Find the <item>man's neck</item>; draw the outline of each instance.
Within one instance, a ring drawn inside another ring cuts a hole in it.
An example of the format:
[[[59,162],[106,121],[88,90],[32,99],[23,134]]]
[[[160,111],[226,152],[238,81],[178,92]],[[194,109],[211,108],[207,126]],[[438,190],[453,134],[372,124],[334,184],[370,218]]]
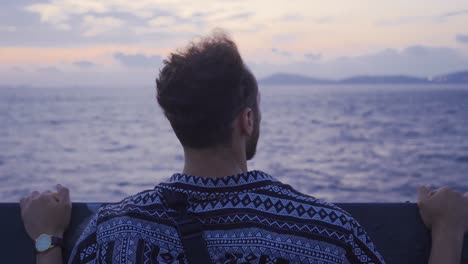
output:
[[[219,177],[234,175],[247,172],[247,164],[245,156],[241,150],[237,152],[231,149],[222,148],[202,150],[188,149],[184,149],[185,155],[185,163],[183,173],[185,174],[197,176],[214,178]]]

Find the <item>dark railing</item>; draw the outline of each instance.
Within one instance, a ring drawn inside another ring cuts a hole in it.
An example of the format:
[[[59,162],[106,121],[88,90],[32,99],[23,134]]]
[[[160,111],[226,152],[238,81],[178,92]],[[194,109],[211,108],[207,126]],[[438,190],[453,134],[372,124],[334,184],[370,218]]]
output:
[[[419,216],[417,205],[410,203],[343,203],[338,205],[350,213],[366,230],[374,242],[378,250],[383,256],[388,264],[412,264],[427,263],[431,244],[429,230],[425,228]],[[33,244],[32,240],[26,235],[21,221],[19,205],[12,203],[2,203],[0,207],[0,253],[1,263],[10,264],[22,264],[35,263]],[[82,203],[74,203],[73,207],[71,224],[65,238],[66,244],[64,258],[67,258],[74,243],[87,223],[90,217],[101,204],[95,203],[88,204]],[[465,237],[463,252],[462,263],[468,263],[468,242]]]

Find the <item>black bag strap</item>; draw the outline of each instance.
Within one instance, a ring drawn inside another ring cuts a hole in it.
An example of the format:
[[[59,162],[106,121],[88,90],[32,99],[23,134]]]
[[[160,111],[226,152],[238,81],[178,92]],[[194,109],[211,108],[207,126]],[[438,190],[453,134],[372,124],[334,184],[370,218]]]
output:
[[[188,216],[187,212],[188,202],[186,195],[175,191],[163,190],[162,194],[166,202],[167,207],[177,211],[178,215],[175,219],[177,227],[188,263],[191,264],[208,264],[212,263],[206,244],[206,242],[203,237],[203,230],[202,225],[198,219]]]

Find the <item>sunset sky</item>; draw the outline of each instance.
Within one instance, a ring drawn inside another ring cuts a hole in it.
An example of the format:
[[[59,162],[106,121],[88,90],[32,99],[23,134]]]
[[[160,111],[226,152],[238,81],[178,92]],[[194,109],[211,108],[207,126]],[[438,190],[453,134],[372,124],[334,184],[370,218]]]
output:
[[[462,0],[305,0],[269,1],[251,0],[247,1],[105,0],[5,0],[0,2],[0,84],[13,85],[140,85],[152,85],[163,58],[176,48],[184,47],[189,40],[208,33],[217,27],[225,29],[237,43],[245,60],[259,79],[274,72],[286,72],[306,74],[315,77],[338,78],[356,74],[407,74],[428,77],[453,71],[468,70],[468,0]]]

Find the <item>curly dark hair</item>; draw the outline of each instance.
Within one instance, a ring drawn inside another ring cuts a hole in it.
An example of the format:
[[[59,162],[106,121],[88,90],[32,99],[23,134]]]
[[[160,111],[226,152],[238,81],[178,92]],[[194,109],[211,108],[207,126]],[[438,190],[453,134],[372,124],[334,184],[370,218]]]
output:
[[[174,52],[163,62],[164,66],[160,71],[159,76],[156,80],[157,92],[157,100],[169,121],[176,135],[183,146],[197,149],[212,147],[230,142],[232,134],[232,122],[243,108],[251,107],[257,115],[258,111],[257,99],[258,89],[256,79],[244,63],[234,42],[222,31],[215,31],[212,35],[202,38],[198,41],[190,43],[186,49]]]

